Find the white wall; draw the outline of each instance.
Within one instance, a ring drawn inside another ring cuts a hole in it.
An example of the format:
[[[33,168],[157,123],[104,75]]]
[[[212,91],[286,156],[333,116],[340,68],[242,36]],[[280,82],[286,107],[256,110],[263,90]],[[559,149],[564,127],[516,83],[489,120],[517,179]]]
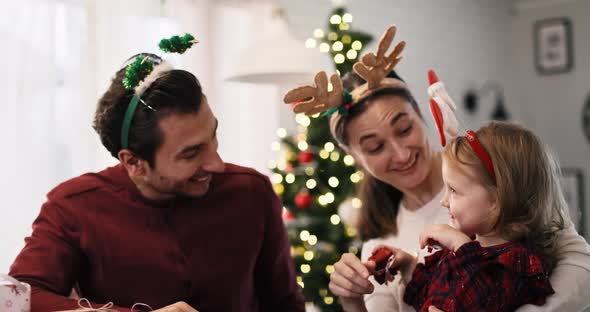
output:
[[[590,0],[566,0],[540,1],[516,1],[516,9],[510,28],[510,67],[509,76],[513,89],[508,101],[518,103],[517,107],[524,119],[526,125],[532,128],[557,154],[563,168],[580,168],[584,171],[585,185],[586,237],[590,237],[590,142],[583,135],[581,117],[584,101],[590,94],[590,18]],[[533,25],[536,21],[555,17],[569,17],[573,30],[573,70],[567,73],[552,75],[539,75],[536,71],[534,61]]]
[[[374,42],[368,47],[371,51],[388,25],[395,24],[399,28],[395,40],[405,40],[407,44],[403,54],[404,58],[396,68],[409,85],[425,113],[429,113],[427,98],[427,70],[432,69],[436,70],[442,80],[445,81],[450,94],[456,101],[460,101],[464,92],[471,87],[479,88],[487,80],[504,81],[506,76],[509,40],[506,35],[509,31],[511,2],[504,0],[493,1],[475,0],[418,1],[412,0],[374,0],[368,1],[356,0],[345,3],[349,13],[353,15],[352,29],[368,32],[374,36]],[[280,4],[286,9],[291,27],[299,38],[304,39],[312,36],[312,31],[316,28],[325,29],[332,6],[330,1],[305,0],[295,1],[279,0]],[[465,118],[474,128],[488,118],[492,107],[482,107],[477,115]]]

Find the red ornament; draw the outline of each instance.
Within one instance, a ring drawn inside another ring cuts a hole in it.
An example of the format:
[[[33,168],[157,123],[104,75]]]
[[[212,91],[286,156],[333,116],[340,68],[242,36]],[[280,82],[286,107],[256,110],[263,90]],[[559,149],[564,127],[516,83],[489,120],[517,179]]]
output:
[[[285,168],[285,172],[291,173],[292,171],[293,173],[294,168],[293,164],[289,163],[287,163]]]
[[[307,192],[299,192],[295,197],[295,203],[297,207],[301,209],[305,209],[309,208],[312,202],[312,196]]]
[[[310,152],[306,151],[303,151],[298,154],[298,159],[299,163],[304,164],[311,162],[314,158],[314,154]]]
[[[388,272],[390,276],[395,275],[395,270],[391,268],[395,257],[391,250],[385,247],[381,247],[376,250],[374,250],[372,256],[367,260],[376,262],[376,265],[373,273],[375,280],[380,284],[385,284],[388,280]]]
[[[296,217],[287,209],[284,209],[282,217],[285,223],[289,222],[295,220]]]

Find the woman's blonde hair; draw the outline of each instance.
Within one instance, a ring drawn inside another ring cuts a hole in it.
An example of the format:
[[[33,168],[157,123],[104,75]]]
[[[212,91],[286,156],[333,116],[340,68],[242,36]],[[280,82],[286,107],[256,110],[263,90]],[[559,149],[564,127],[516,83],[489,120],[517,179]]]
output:
[[[494,228],[498,234],[507,240],[512,241],[524,238],[530,238],[542,253],[548,256],[552,268],[557,259],[555,250],[557,235],[564,227],[566,205],[559,182],[559,169],[554,158],[540,139],[529,130],[521,126],[504,122],[492,122],[476,132],[476,136],[492,160],[496,179],[492,178],[481,161],[470,146],[465,137],[458,137],[452,140],[443,152],[443,157],[447,160],[454,161],[473,168],[481,179],[481,183],[497,198],[500,209],[499,216]]]

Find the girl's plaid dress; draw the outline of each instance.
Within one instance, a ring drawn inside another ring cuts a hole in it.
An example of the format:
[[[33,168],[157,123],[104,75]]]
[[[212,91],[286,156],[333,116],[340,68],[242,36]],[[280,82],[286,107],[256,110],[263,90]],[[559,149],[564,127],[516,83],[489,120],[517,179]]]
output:
[[[473,241],[462,246],[455,252],[445,249],[425,258],[425,264],[418,264],[413,273],[412,279],[405,289],[404,301],[419,311],[428,311],[428,307],[433,305],[446,312],[459,311],[513,311],[520,306],[527,304],[543,305],[547,296],[554,293],[548,277],[550,269],[547,263],[530,241],[522,240],[489,247],[482,247],[479,242]]]

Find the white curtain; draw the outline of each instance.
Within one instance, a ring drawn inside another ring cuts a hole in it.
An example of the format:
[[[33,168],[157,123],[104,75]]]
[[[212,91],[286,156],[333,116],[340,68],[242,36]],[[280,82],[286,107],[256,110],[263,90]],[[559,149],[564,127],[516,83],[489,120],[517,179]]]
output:
[[[240,50],[250,45],[271,18],[268,3],[249,1],[247,5],[203,0],[60,0],[20,0],[4,3],[0,12],[1,58],[4,74],[0,76],[0,91],[3,97],[0,103],[0,132],[3,136],[0,170],[5,176],[0,182],[4,203],[0,209],[0,273],[7,272],[10,265],[24,244],[23,238],[30,233],[30,225],[38,213],[47,192],[61,181],[89,171],[96,171],[117,162],[105,150],[91,127],[96,101],[106,89],[113,74],[129,56],[142,51],[161,53],[157,49],[157,40],[173,34],[191,32],[202,42],[182,56],[164,56],[178,68],[187,69],[198,77],[219,120],[220,155],[227,161],[238,163],[266,172],[266,161],[276,157],[269,147],[278,124],[279,96],[276,87],[238,84],[224,81],[237,63]]]
[[[0,127],[4,140],[0,161],[1,171],[4,175],[1,184],[4,203],[0,211],[0,232],[1,238],[0,259],[1,271],[7,271],[10,262],[22,246],[24,238],[49,186],[55,183],[69,171],[70,158],[67,152],[67,147],[59,137],[63,124],[64,99],[80,99],[74,94],[67,94],[74,86],[69,85],[68,71],[76,65],[64,66],[64,58],[69,57],[69,52],[64,49],[66,44],[73,50],[80,49],[80,37],[71,38],[69,30],[79,28],[83,15],[76,11],[77,7],[66,8],[62,3],[50,1],[23,1],[5,3],[0,17],[0,33],[2,40],[2,67],[4,71],[0,78],[1,93],[3,97],[1,104]],[[61,22],[68,20],[68,26]]]

